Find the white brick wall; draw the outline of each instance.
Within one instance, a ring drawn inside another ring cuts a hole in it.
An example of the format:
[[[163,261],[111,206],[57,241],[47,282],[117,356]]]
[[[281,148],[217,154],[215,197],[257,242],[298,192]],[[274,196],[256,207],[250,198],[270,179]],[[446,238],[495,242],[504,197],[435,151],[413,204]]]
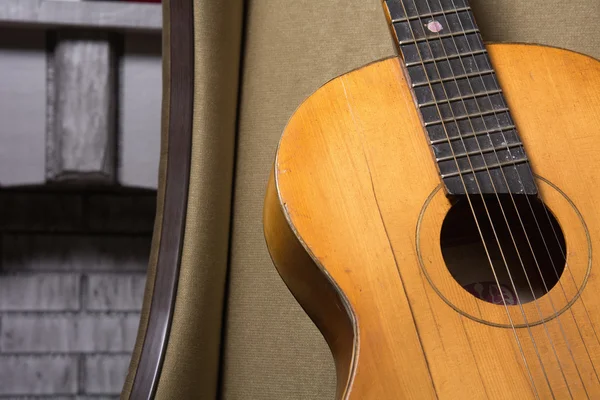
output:
[[[84,395],[66,396],[54,395],[48,396],[44,395],[34,396],[6,396],[0,395],[0,399],[5,400],[45,400],[49,399],[54,400],[118,400],[121,398],[117,395]],[[58,0],[61,1],[65,0]],[[81,0],[74,0],[77,1]]]
[[[117,400],[123,384],[136,336],[145,282],[145,273],[149,255],[155,203],[153,193],[120,194],[112,193],[80,194],[72,192],[53,193],[0,191],[0,400],[41,400]]]
[[[0,311],[54,311],[58,310],[69,311],[78,310],[80,307],[80,276],[76,275],[38,274],[29,274],[10,275],[3,275],[0,280]]]
[[[85,298],[86,309],[92,311],[106,311],[110,310],[119,311],[131,311],[141,309],[146,277],[144,274],[122,274],[118,275],[102,274],[92,274],[88,275],[86,295]]]
[[[0,397],[3,400],[36,400],[45,399],[49,398],[43,395],[41,396],[32,397],[22,396],[10,396],[6,397],[4,396]],[[50,398],[53,400],[71,400],[80,399],[79,397],[67,396],[52,395]],[[95,398],[85,398],[85,400],[98,400],[98,399],[94,397]],[[51,0],[49,1],[53,1],[55,0]],[[79,1],[81,0],[76,0]]]
[[[62,394],[77,394],[78,368],[77,358],[72,356],[9,356],[1,355],[0,360],[0,394],[4,395],[33,394]]]
[[[141,236],[96,234],[92,235],[45,233],[47,234],[5,234],[2,243],[2,263],[4,271],[34,271],[57,272],[80,271],[90,272],[101,271],[119,272],[128,271],[135,271],[142,272],[146,269],[150,243],[147,237]]]
[[[134,347],[140,315],[136,313],[131,315],[117,315],[113,316],[103,315],[34,315],[4,316],[2,320],[2,334],[0,338],[0,347],[4,353],[37,353],[41,352],[54,353],[128,352]]]
[[[106,356],[92,356],[86,357],[84,370],[85,382],[85,386],[88,393],[95,394],[115,393],[120,391],[123,385],[124,381],[129,365],[129,355],[123,356]]]

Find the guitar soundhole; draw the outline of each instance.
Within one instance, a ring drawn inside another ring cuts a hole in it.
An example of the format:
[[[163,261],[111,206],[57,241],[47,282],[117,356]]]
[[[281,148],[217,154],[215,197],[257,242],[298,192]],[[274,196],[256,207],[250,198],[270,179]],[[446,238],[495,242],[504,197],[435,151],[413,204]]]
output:
[[[500,195],[499,201],[496,195],[489,195],[482,201],[481,196],[471,196],[471,206],[465,197],[460,199],[450,209],[443,222],[441,233],[441,249],[446,264],[451,274],[462,287],[476,297],[494,304],[501,304],[505,302],[509,305],[530,302],[543,296],[557,284],[565,268],[566,243],[560,226],[554,216],[537,197],[527,197],[523,195]]]

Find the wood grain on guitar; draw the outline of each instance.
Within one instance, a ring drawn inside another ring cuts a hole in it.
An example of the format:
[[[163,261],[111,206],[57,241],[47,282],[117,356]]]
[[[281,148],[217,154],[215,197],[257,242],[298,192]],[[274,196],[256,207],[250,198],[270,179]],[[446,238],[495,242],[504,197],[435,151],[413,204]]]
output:
[[[508,302],[510,287],[500,295],[501,301],[486,301],[475,296],[474,286],[457,282],[457,274],[449,271],[441,243],[441,236],[445,219],[458,197],[449,195],[432,154],[428,136],[402,59],[383,60],[332,80],[303,102],[284,131],[269,184],[265,205],[265,234],[271,255],[284,281],[327,339],[336,360],[339,399],[559,399],[600,399],[600,295],[600,284],[591,250],[600,248],[600,191],[597,171],[600,166],[600,62],[580,54],[543,46],[498,44],[488,46],[489,55],[535,178],[535,190],[548,209],[543,211],[557,219],[552,227],[561,234],[542,238],[547,250],[564,253],[555,281],[543,291]],[[486,263],[471,265],[466,253],[464,269],[491,268]],[[507,222],[508,231],[522,229]],[[549,256],[547,264],[562,259]],[[457,234],[463,228],[454,220]],[[527,242],[518,248],[528,251]],[[492,268],[504,266],[493,261]],[[526,205],[519,212],[529,213]]]

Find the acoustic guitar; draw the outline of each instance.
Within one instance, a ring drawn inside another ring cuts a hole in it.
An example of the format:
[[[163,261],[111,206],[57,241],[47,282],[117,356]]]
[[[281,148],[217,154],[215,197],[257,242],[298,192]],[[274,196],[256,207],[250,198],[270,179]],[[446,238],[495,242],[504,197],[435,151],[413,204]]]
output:
[[[401,56],[376,62],[331,80],[300,105],[283,132],[267,191],[264,212],[264,229],[269,250],[282,279],[328,341],[336,363],[338,399],[600,399],[600,276],[597,271],[600,240],[600,61],[558,48],[521,44],[484,45],[467,0],[385,0],[384,7]]]

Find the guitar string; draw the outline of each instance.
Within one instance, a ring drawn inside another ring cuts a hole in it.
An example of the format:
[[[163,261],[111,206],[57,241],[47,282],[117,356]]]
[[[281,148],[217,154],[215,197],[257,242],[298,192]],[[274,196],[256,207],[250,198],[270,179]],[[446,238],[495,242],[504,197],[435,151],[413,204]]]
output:
[[[597,379],[600,384],[600,379],[595,367],[587,346],[578,325],[573,311],[570,309],[571,313],[576,324],[574,325],[576,326],[582,341],[595,373]],[[566,255],[559,238],[557,233],[554,227],[551,223],[551,221],[548,209],[544,207],[545,214],[547,219],[550,223],[550,225],[559,248],[561,252],[562,256],[566,261]],[[600,339],[599,339],[594,325],[589,314],[589,312],[582,297],[580,297],[580,300],[597,342],[600,344]],[[553,263],[552,262],[553,269],[557,278],[560,279],[560,276]],[[576,282],[571,271],[569,269],[569,274],[574,285],[576,286]],[[548,245],[543,237],[544,246],[548,249]],[[530,173],[533,178],[533,171],[529,168]],[[537,226],[539,226],[537,219],[535,221]],[[568,268],[568,264],[566,264],[566,268]],[[565,293],[564,288],[562,293]]]
[[[592,366],[597,381],[600,383],[600,379],[587,345],[584,339],[583,335],[579,326],[573,310],[569,307],[570,312],[572,316],[580,338],[584,346],[584,348]],[[549,213],[546,207],[544,207],[545,214],[552,230],[563,258],[566,260],[566,256],[555,229],[551,222]],[[579,300],[580,300],[597,342],[600,343],[595,327],[592,321],[582,296]],[[552,266],[556,276],[560,284],[560,277],[553,261]],[[575,286],[576,286],[576,282],[571,271],[569,269],[569,275]],[[543,236],[542,238],[544,245],[548,252],[549,252],[548,246]],[[566,293],[561,283],[562,292],[567,300]],[[539,224],[536,217],[534,217],[536,224],[539,229]],[[533,171],[529,168],[532,178],[533,176]],[[568,268],[568,263],[566,263],[566,268]]]
[[[556,239],[558,243],[562,253],[564,258],[564,251],[562,248],[562,246],[559,241],[553,226],[551,225],[555,235],[555,239]],[[591,357],[589,355],[589,351],[587,348],[587,346],[583,340],[583,337],[582,340],[583,343],[586,348],[586,352],[588,353],[588,357],[590,357],[590,361],[591,361]],[[536,225],[538,225],[538,230],[542,231],[541,230],[539,227],[539,224],[536,217],[535,218],[535,214],[533,214],[533,215],[536,221]],[[543,240],[546,247],[547,248],[547,244],[543,235],[542,233],[542,240]],[[583,304],[589,320],[589,313],[586,308],[584,303]],[[548,220],[549,218],[548,212],[546,208],[544,208],[544,209],[547,215]],[[554,265],[553,266],[553,267],[555,270],[555,274],[557,274],[557,278],[558,278],[558,274]],[[564,331],[561,325],[561,330],[563,334],[563,338],[564,336]],[[582,336],[578,326],[577,326],[580,336]],[[447,19],[446,13],[443,13],[445,18]],[[540,270],[541,277],[543,281],[543,273],[542,275]],[[539,263],[538,265],[536,259],[536,263],[538,266],[538,270],[539,268]],[[495,116],[498,120],[498,117],[495,113]],[[534,255],[532,250],[532,254],[535,258],[535,253]],[[462,20],[461,22],[459,18],[459,22],[461,23],[462,26]],[[554,264],[552,259],[551,258],[552,263],[553,265]],[[578,368],[576,364],[575,362],[576,369],[577,368]],[[482,81],[484,84],[485,86],[485,82],[483,82],[483,78]],[[546,288],[545,280],[544,283],[544,284]],[[513,166],[517,165],[513,163]],[[455,11],[458,15],[458,13],[456,10]],[[469,45],[470,47],[470,43],[467,42]],[[548,254],[549,252],[549,250],[547,249]],[[571,277],[574,281],[574,279],[572,276]],[[519,176],[519,181],[520,179],[520,174]],[[563,289],[563,294],[564,292],[564,287]],[[593,328],[593,324],[592,323],[592,329]],[[571,312],[573,315],[572,309]],[[469,18],[471,17],[469,14]],[[594,330],[594,334],[595,333],[595,329]],[[593,367],[593,363],[592,361],[592,365]],[[576,319],[574,318],[575,320],[576,323]],[[519,170],[515,171],[518,172],[518,171]],[[556,311],[555,308],[554,311]],[[465,35],[466,37],[466,32]],[[462,63],[462,58],[461,61]],[[470,80],[469,83],[470,85]],[[489,93],[488,96],[489,98]],[[490,101],[491,103],[491,98]],[[485,119],[484,122],[485,124]],[[522,180],[521,183],[522,185]],[[528,203],[530,204],[529,201]],[[516,204],[515,207],[516,209]],[[531,204],[530,207],[531,209]],[[562,288],[562,283],[561,286]],[[570,351],[570,346],[569,349]],[[594,370],[596,373],[595,369]],[[579,369],[578,372],[579,374]],[[587,395],[587,390],[586,393]],[[533,209],[532,212],[533,213]],[[574,315],[572,316],[574,317]],[[481,74],[480,75],[481,77]],[[464,104],[464,101],[463,102]],[[531,170],[530,171],[531,173]],[[518,213],[518,210],[517,211]],[[547,292],[547,289],[546,290]],[[560,323],[560,320],[559,321]],[[596,336],[597,338],[597,335]],[[568,340],[567,341],[568,343]],[[583,381],[582,382],[583,384]],[[584,388],[585,390],[585,387]]]
[[[532,296],[539,316],[542,321],[542,325],[552,349],[555,358],[558,364],[561,374],[566,385],[570,396],[573,397],[569,384],[564,372],[562,364],[558,356],[554,342],[551,337],[547,327],[545,319],[539,305],[533,288],[527,272],[517,244],[498,194],[493,178],[490,176],[491,182],[495,192],[497,200],[509,233],[512,242],[518,258]],[[543,276],[529,240],[528,234],[524,226],[520,216],[505,173],[502,167],[500,167],[500,173],[508,190],[509,195],[521,224],[523,232],[531,250],[532,255],[540,272],[540,276],[543,281]],[[497,163],[500,164],[500,158],[497,153],[496,148],[491,137],[489,128],[485,118],[481,118],[491,146],[492,152],[494,153]],[[470,89],[474,96],[474,102],[479,113],[482,111],[476,96],[476,93],[469,78],[466,79]],[[440,0],[439,3],[442,14],[450,33],[452,30],[446,11]],[[485,160],[478,136],[474,140],[479,150],[483,160]],[[479,66],[474,55],[473,58],[473,69],[479,72]],[[460,53],[460,49],[454,36],[450,36],[458,53]],[[494,104],[484,85],[484,88],[493,111]],[[458,57],[465,73],[468,72],[462,57]],[[448,55],[442,39],[440,39],[440,45],[447,58]],[[472,49],[466,33],[464,34],[465,42],[468,46],[470,52]],[[494,114],[499,128],[503,127],[495,110]],[[561,331],[569,349],[574,363],[574,359],[561,325]],[[452,107],[453,100],[449,98],[444,101],[448,103],[448,107]],[[464,29],[460,20],[460,16],[457,11],[457,17],[461,25],[461,30],[464,32]],[[460,95],[460,89],[456,78],[454,80]],[[472,131],[476,132],[471,120],[469,119]],[[464,99],[462,102],[466,112],[468,112]],[[453,1],[452,6],[456,11],[456,6]],[[430,15],[432,13],[432,9],[428,6]],[[552,307],[555,313],[557,312],[552,303]],[[520,182],[523,191],[525,186]],[[479,74],[481,78],[483,84],[483,75]],[[578,369],[581,382],[583,382]],[[512,154],[509,151],[509,154],[512,158]],[[586,396],[589,397],[586,389]],[[443,81],[440,85],[444,86]],[[448,145],[452,146],[452,142]],[[473,24],[474,28],[477,25]],[[506,138],[504,138],[506,144]]]
[[[545,323],[546,321],[540,308],[537,299],[514,237],[502,206],[500,205],[501,210],[522,268],[544,328],[564,380],[571,395],[572,394],[554,343],[552,339]],[[515,210],[532,256],[545,289],[548,294],[554,315],[557,312],[550,294],[538,261],[534,251],[528,234],[520,214],[505,173],[501,167],[500,169],[501,174],[508,190],[509,195]],[[559,317],[556,318],[562,335],[587,397],[589,396],[573,353],[562,323]],[[454,0],[451,1],[453,9],[470,52],[473,50],[456,6]],[[492,151],[495,156],[498,163],[500,164],[500,158],[493,143],[486,120],[482,118],[483,123],[489,140],[492,146]],[[441,0],[438,0],[443,17],[449,30],[452,30],[447,13],[453,11],[445,10]],[[482,81],[486,95],[482,96],[488,99],[493,110],[494,105],[483,78],[483,74],[478,74]],[[511,160],[513,160],[511,151],[502,129],[501,133],[504,141],[507,145],[507,149]],[[479,65],[473,54],[473,69],[480,73]],[[524,185],[520,178],[516,165],[513,161],[513,166],[518,177],[520,185],[524,190]],[[493,114],[499,127],[503,126],[496,111],[494,109]],[[475,91],[470,79],[468,77],[466,80],[473,95],[475,95]],[[460,52],[455,36],[451,36],[451,39],[458,52]],[[483,152],[480,145],[479,139],[475,136],[475,140],[483,158]],[[462,66],[466,74],[467,70],[462,57],[458,57]],[[447,58],[448,55],[445,46],[440,38],[440,44]],[[476,98],[474,102],[480,114],[482,110]],[[473,26],[476,27],[475,22],[471,18],[470,11],[466,11]],[[544,237],[541,229],[538,229],[540,236]],[[453,100],[448,99],[449,108]],[[427,1],[430,15],[432,10]],[[479,41],[480,36],[477,32],[475,35]],[[460,91],[457,80],[454,79],[457,85],[457,89]],[[472,122],[469,120],[473,131],[475,132]],[[467,111],[465,102],[463,99],[463,105]],[[549,259],[552,259],[550,253],[548,252]],[[484,44],[481,42],[482,47],[485,48]],[[497,202],[501,203],[499,197]],[[491,64],[488,68],[492,69]]]
[[[534,219],[539,233],[542,240],[558,281],[560,287],[566,300],[567,298],[566,293],[563,286],[555,266],[548,247],[542,230],[540,226],[530,201],[528,197],[526,196],[527,203]],[[587,395],[589,396],[573,353],[559,316],[557,316],[557,319],[561,333],[564,339],[578,374],[580,380]],[[548,294],[553,311],[556,315],[556,309],[538,262],[536,258],[531,244],[528,237],[526,236],[529,248],[536,264],[541,279],[545,289]],[[598,375],[581,332],[572,309],[570,311],[583,344],[597,379],[598,381]],[[458,11],[453,0],[451,2],[462,30],[464,32],[464,27]],[[512,196],[512,193],[509,192],[524,232],[526,233],[524,225],[517,207]],[[521,177],[515,162],[513,163],[513,167],[521,185],[524,186]],[[547,208],[544,207],[550,226],[554,229],[548,214]],[[480,74],[485,91],[488,92],[483,76]],[[472,49],[467,37],[466,33],[464,33],[465,39],[470,50]],[[470,21],[474,24],[470,11],[467,11],[467,15]],[[498,116],[494,111],[494,115],[499,126],[501,124]],[[492,77],[496,83],[497,86],[500,87],[496,80],[496,76],[492,73]],[[507,142],[503,131],[500,131],[502,135],[504,142]],[[558,237],[555,232],[556,239],[560,247],[562,248],[558,239]],[[510,156],[512,157],[512,153],[509,147],[507,149]],[[479,35],[477,35],[477,39],[483,44]],[[527,169],[532,172],[531,167],[527,164]],[[532,179],[535,185],[535,180],[532,173],[531,174]],[[488,93],[488,98],[491,103],[491,99]],[[476,63],[474,55],[472,60]],[[503,104],[505,99],[501,98]]]
[[[517,206],[511,191],[509,189],[509,194],[520,224],[526,239],[530,251],[535,263],[546,292],[548,296],[554,314],[556,314],[556,309],[551,294],[550,294],[538,261],[532,246],[528,235]],[[581,382],[587,398],[589,398],[588,392],[575,359],[568,339],[559,316],[557,316],[557,320],[561,333],[570,355],[570,357],[577,371],[578,377]],[[544,325],[545,330],[553,349],[554,355],[559,364],[563,378],[571,395],[572,394],[569,388],[569,384],[565,376],[560,359],[559,359],[553,342],[548,333],[546,326]],[[492,100],[484,81],[482,74],[479,74],[486,93],[491,105],[493,106]],[[464,32],[464,27],[460,18],[460,14],[456,10],[456,6],[452,0],[452,5],[455,10],[456,15],[462,31]],[[512,163],[520,184],[524,189],[524,185],[520,177],[516,163]],[[524,267],[523,270],[527,278],[534,300],[537,300]],[[471,51],[472,49],[466,33],[464,33],[465,41]],[[497,113],[494,111],[494,116],[498,125],[501,126],[501,123]],[[492,144],[492,148],[498,162],[500,162],[495,146]],[[510,148],[507,144],[507,150],[509,155],[509,159],[514,159],[510,150]],[[527,196],[525,196],[534,217],[535,219],[535,214],[532,209]],[[474,56],[473,61],[478,71],[480,69]],[[503,131],[500,131],[505,144],[507,141]],[[505,174],[503,173],[503,177],[508,188],[509,186]],[[486,131],[488,128],[487,123],[484,118],[483,121]],[[538,230],[543,241],[543,234],[540,228],[538,226]],[[549,259],[553,262],[550,252],[547,251]],[[445,13],[444,16],[448,25],[450,25]],[[469,79],[467,80],[472,90],[472,86]],[[538,305],[536,304],[539,313],[541,314],[541,312]],[[470,18],[471,18],[469,10],[467,12]],[[518,257],[522,265],[523,265],[522,260]],[[545,319],[540,315],[544,323]],[[476,36],[479,41],[479,35],[476,35]],[[514,244],[516,249],[517,247],[516,242]],[[491,143],[492,141],[488,134]],[[502,97],[501,100],[504,104]],[[480,106],[476,103],[478,107]]]
[[[488,218],[497,244],[510,281],[517,298],[517,302],[529,334],[545,378],[553,397],[555,396],[551,385],[540,353],[524,310],[524,308],[519,295],[503,249],[501,244],[492,218],[490,214],[484,197],[478,184],[476,175],[473,171],[473,174],[481,195],[483,204]],[[486,163],[478,141],[476,140],[477,143],[484,162],[485,169],[489,177],[495,194],[498,200],[499,205],[512,238],[512,233],[498,195],[491,172]],[[433,58],[435,58],[433,50],[429,39],[423,28],[423,18],[417,5],[416,0],[413,0],[413,4],[417,13],[417,17],[419,21],[420,26],[423,31],[425,41]],[[547,336],[553,349],[560,367],[560,362],[546,326],[541,311],[536,303]],[[452,115],[454,120],[456,121],[456,116],[449,100],[449,110]],[[561,365],[561,371],[571,397],[572,399],[572,395],[563,371]],[[471,167],[471,170],[474,171],[471,160],[471,156],[466,153],[466,157]],[[446,87],[442,84],[441,86],[447,99],[451,99],[446,90]],[[437,71],[440,78],[443,78],[435,61],[433,63]],[[445,52],[445,56],[448,61],[450,67],[449,57],[442,42],[442,48]],[[475,130],[470,117],[467,118],[474,132]],[[420,54],[421,52],[418,44],[415,39],[415,46]],[[459,133],[465,151],[467,148],[462,137]],[[425,2],[429,10],[429,14],[432,13],[428,1]],[[515,248],[520,259],[521,259],[519,251],[515,243]],[[462,101],[468,116],[465,100]],[[432,93],[434,100],[435,100],[435,93],[432,88]],[[497,282],[499,291],[501,291],[501,285]],[[458,89],[458,83],[455,77],[454,80]],[[409,29],[412,29],[412,25],[408,22]],[[453,149],[451,141],[449,140],[450,148]],[[525,270],[526,279],[529,280]],[[443,119],[441,112],[439,117]],[[457,128],[460,130],[457,121]],[[442,8],[442,14],[444,14],[443,7]],[[492,263],[491,265],[492,269],[494,268]],[[532,294],[535,296],[532,288]],[[457,169],[460,173],[460,168]],[[436,100],[433,102],[437,104]]]
[[[517,344],[521,356],[525,365],[534,394],[539,400],[539,395],[521,343],[521,341],[517,333],[505,299],[504,293],[500,290],[500,295]],[[500,285],[495,271],[491,257],[472,203],[463,174],[458,175],[465,190],[466,197],[474,218],[475,223],[478,231],[489,263],[496,282],[500,289]],[[451,140],[444,121],[438,104],[436,106],[446,137]],[[425,62],[420,50],[417,45],[417,50],[419,54],[420,62],[426,74]],[[460,167],[452,146],[450,149],[458,171],[460,171]],[[408,13],[403,0],[398,1],[403,8],[404,14],[408,19]],[[416,38],[412,27],[409,22],[408,26],[414,41],[416,44]],[[430,89],[433,94],[433,88],[430,80],[426,79]],[[475,181],[476,184],[483,199],[483,197],[476,178]],[[472,173],[475,177],[475,172]],[[440,75],[438,70],[438,75]],[[469,158],[469,163],[471,163]]]
[[[544,236],[531,202],[528,196],[525,196],[530,210],[536,224],[537,229],[544,244],[545,249],[552,266],[565,300],[568,301],[565,290],[562,283]],[[554,314],[558,313],[557,312],[552,299],[538,261],[536,257],[528,237],[520,214],[511,192],[509,191],[510,196],[521,225],[526,237],[529,248],[533,257],[545,290],[547,292]],[[580,380],[586,393],[590,397],[583,381],[582,376],[576,361],[560,318],[562,316],[557,316],[558,324],[562,335],[578,374]],[[597,380],[600,382],[599,378],[588,348],[574,314],[573,310],[569,306],[569,310],[575,324],[577,330],[593,369]],[[452,6],[470,51],[473,51],[466,33],[458,10],[454,0],[451,0]],[[554,233],[556,239],[559,246],[567,268],[566,257],[563,250],[547,210],[544,204],[544,210],[549,223]],[[521,186],[524,186],[518,168],[513,161],[512,165]],[[483,74],[479,73],[484,88],[491,105],[492,101],[483,78]],[[532,180],[537,188],[537,185],[530,164],[526,163],[526,169],[530,172]],[[475,23],[470,10],[465,12],[471,23],[475,27]],[[500,119],[495,111],[494,116],[499,127],[501,126]],[[496,75],[492,73],[491,77],[495,82],[497,87],[500,87],[496,79]],[[508,143],[502,129],[500,132],[505,143]],[[472,57],[478,72],[480,72],[474,55]],[[480,35],[476,35],[477,40],[484,46]],[[508,145],[507,150],[512,161],[512,153]],[[586,312],[589,321],[593,329],[593,325],[586,308]],[[575,284],[572,272],[569,269],[569,273]],[[503,97],[500,98],[506,108],[506,104]],[[492,68],[487,59],[485,60],[491,70]],[[469,78],[467,80],[472,91],[472,87]],[[447,24],[448,20],[445,13],[444,14]],[[483,121],[487,129],[487,124],[484,119]],[[498,158],[495,147],[494,152]],[[442,8],[441,0],[438,0]],[[520,148],[524,148],[522,144]],[[456,43],[453,38],[455,45]]]
[[[574,285],[577,286],[575,279],[572,272],[568,267],[568,263],[566,259],[566,255],[557,233],[551,221],[550,215],[547,207],[543,207],[546,217],[553,232],[554,237],[559,248],[562,256],[565,260],[565,266]],[[598,374],[595,368],[588,349],[571,307],[570,310],[582,341],[584,345],[598,381],[600,382],[600,378],[598,378]],[[597,342],[600,344],[600,340],[583,299],[581,297],[581,302],[587,318],[594,333]],[[551,263],[555,274],[564,296],[567,301],[568,299],[566,292],[561,281],[553,259],[550,258]],[[542,231],[538,220],[527,197],[529,207],[531,211],[538,230]],[[531,178],[535,181],[535,177],[531,167],[528,163],[526,166]],[[547,243],[543,234],[541,236],[547,252],[550,253]],[[517,175],[520,181],[521,175],[517,171]],[[495,76],[493,76],[494,81],[498,84]],[[471,18],[470,13],[468,18]]]

